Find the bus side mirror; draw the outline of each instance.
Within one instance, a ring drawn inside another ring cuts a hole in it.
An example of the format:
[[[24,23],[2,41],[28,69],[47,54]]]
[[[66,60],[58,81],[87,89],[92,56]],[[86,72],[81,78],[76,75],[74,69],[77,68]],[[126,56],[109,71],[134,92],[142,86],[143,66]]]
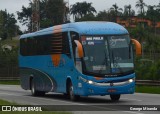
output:
[[[80,58],[84,57],[84,54],[82,45],[78,40],[74,40],[75,44],[76,43],[78,51],[79,57]]]
[[[132,41],[136,48],[136,54],[137,56],[141,56],[142,54],[142,49],[141,45],[137,40],[133,39],[130,40]]]

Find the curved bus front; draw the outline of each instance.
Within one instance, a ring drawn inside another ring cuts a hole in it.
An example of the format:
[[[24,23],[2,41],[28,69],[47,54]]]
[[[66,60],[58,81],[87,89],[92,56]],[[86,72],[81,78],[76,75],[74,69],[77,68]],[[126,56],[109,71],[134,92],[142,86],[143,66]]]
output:
[[[82,37],[81,35],[81,39],[78,44],[76,40],[77,48],[76,60],[75,64],[77,69],[79,73],[74,75],[79,75],[75,77],[77,77],[78,81],[74,83],[74,79],[72,81],[74,84],[76,89],[75,90],[75,94],[88,96],[89,95],[101,95],[122,94],[130,94],[134,93],[135,89],[135,79],[133,54],[132,45],[132,40],[130,40],[129,35],[87,35],[83,35]],[[141,47],[140,47],[135,46],[140,50]]]

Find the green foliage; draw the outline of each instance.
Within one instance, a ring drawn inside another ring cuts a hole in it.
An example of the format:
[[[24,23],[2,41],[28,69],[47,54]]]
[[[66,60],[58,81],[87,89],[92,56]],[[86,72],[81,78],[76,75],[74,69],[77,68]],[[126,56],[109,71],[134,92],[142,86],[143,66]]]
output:
[[[0,105],[16,105],[18,104],[11,102],[13,103],[3,100],[0,99]]]
[[[158,86],[136,86],[136,92],[143,93],[149,93],[156,94],[160,94],[160,87]]]
[[[93,18],[92,14],[93,16],[93,13],[96,13],[96,11],[94,7],[93,8],[92,3],[88,3],[84,1],[85,2],[77,2],[76,4],[72,5],[71,6],[70,13],[74,15],[73,16],[75,20],[75,21],[80,20],[80,19],[83,20],[89,19],[90,20],[94,19]],[[89,15],[91,18],[88,18]],[[81,18],[82,18],[84,19],[82,19]]]
[[[135,12],[132,8],[131,4],[127,5],[124,6],[124,11],[123,15],[124,17],[128,17],[135,16]]]
[[[12,39],[13,36],[15,36],[21,32],[19,29],[19,26],[16,25],[17,22],[14,15],[12,14],[7,13],[7,10],[3,11],[4,10],[0,10],[0,38],[4,39],[3,40],[8,38]]]
[[[110,9],[112,11],[113,11],[115,17],[123,15],[122,14],[123,9],[118,7],[116,3],[115,4],[114,3]]]
[[[136,7],[140,9],[139,12],[141,13],[139,14],[142,18],[145,14],[144,8],[146,5],[143,0],[138,0],[136,3]]]
[[[18,80],[0,80],[0,84],[9,85],[20,85],[20,81]]]
[[[13,47],[13,49],[11,51],[6,49],[7,50],[5,50],[1,48],[0,49],[0,67],[3,67],[13,65],[18,65],[18,47]]]
[[[66,3],[62,0],[40,0],[40,12],[39,10],[40,16],[40,28],[45,28],[56,25],[64,23],[67,21],[67,15],[69,12],[69,10],[67,6],[66,8]],[[29,31],[31,31],[32,25],[32,3],[30,2],[28,7],[24,7],[23,5],[22,10],[23,11],[19,11],[17,12],[18,18],[18,19],[22,24],[27,25]]]
[[[31,22],[32,18],[31,20],[32,11],[32,7],[31,9],[32,4],[30,2],[28,7],[26,7],[22,6],[22,12],[17,11],[18,19],[21,24],[22,22],[22,25],[26,25],[27,26],[30,31],[31,29],[31,25],[32,27]]]
[[[155,62],[151,61],[152,60],[137,59],[135,65],[136,78],[138,79],[145,80],[160,80],[160,60]]]
[[[88,14],[83,17],[79,19],[76,19],[77,23],[79,21],[88,21],[88,20],[92,21],[96,21],[98,19],[91,13],[89,14]]]

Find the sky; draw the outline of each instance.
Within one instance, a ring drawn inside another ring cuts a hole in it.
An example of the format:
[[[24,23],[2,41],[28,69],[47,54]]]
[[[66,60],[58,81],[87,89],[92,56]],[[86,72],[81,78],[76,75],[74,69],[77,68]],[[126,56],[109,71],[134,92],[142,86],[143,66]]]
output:
[[[65,0],[70,2],[68,3],[71,5],[76,3],[77,2],[81,2],[85,1],[91,3],[92,3],[93,7],[95,7],[95,8],[97,12],[105,10],[109,10],[112,6],[113,4],[117,3],[118,7],[123,8],[124,8],[125,5],[127,5],[131,4],[133,9],[137,11],[139,10],[137,9],[136,9],[135,5],[138,0]],[[5,10],[6,8],[9,13],[14,13],[17,19],[16,11],[21,11],[23,4],[26,8],[28,6],[29,2],[29,0],[0,0],[0,10]],[[158,5],[158,4],[160,1],[160,0],[144,0],[144,2],[148,5]],[[23,31],[27,28],[24,26],[23,26],[18,22],[17,24],[19,25],[22,31]]]

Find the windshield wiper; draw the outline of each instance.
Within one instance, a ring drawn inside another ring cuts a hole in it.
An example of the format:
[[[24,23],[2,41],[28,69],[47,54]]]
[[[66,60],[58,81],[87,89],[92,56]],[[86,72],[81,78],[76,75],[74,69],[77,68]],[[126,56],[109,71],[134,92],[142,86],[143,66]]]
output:
[[[113,51],[110,52],[112,53],[112,63],[113,63],[113,66],[114,68],[118,68],[120,72],[120,73],[123,73],[122,69],[118,63],[117,60],[114,59],[114,54],[113,54]],[[112,65],[111,65],[112,66]],[[112,69],[112,68],[111,68]],[[112,71],[112,70],[111,70]]]
[[[103,67],[105,64],[107,69],[108,61],[107,55],[105,49],[104,51],[105,57],[104,55],[105,58],[102,64],[102,68],[100,69],[98,73],[100,74],[103,70]]]

